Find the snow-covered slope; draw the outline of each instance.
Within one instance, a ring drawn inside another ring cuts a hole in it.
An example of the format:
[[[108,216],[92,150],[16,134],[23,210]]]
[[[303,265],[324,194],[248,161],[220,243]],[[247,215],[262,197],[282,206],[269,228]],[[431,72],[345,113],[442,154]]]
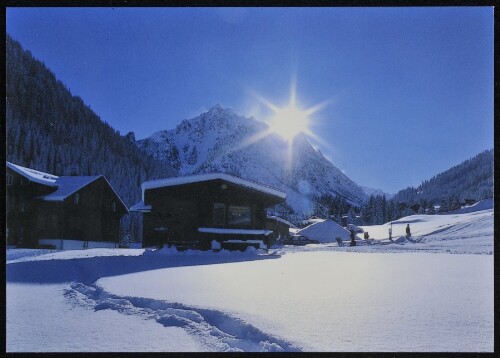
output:
[[[485,199],[478,202],[472,205],[463,207],[460,209],[453,211],[447,213],[449,214],[458,214],[469,213],[484,210],[493,209],[494,205],[493,200],[493,198],[488,198],[490,199]]]
[[[183,175],[196,173],[225,172],[272,186],[287,192],[287,202],[295,211],[306,215],[310,213],[314,207],[313,196],[325,194],[340,195],[355,204],[360,204],[367,197],[363,190],[346,176],[320,153],[314,149],[304,136],[296,136],[290,151],[287,142],[275,134],[270,134],[268,125],[253,118],[240,117],[230,109],[225,109],[217,105],[194,119],[182,121],[175,129],[160,131],[145,139],[136,142],[139,147],[156,158],[168,161]]]
[[[479,210],[488,203],[476,206],[478,211],[441,215],[415,215],[404,217],[392,222],[392,239],[399,244],[409,244],[412,250],[430,250],[443,251],[457,253],[475,253],[477,254],[492,253],[494,209]],[[388,243],[389,230],[391,223],[386,223],[382,225],[366,226],[362,227],[365,232],[369,232],[370,238]],[[409,223],[411,230],[411,241],[404,239],[405,235],[405,229]],[[394,245],[390,245],[387,247],[394,247]]]

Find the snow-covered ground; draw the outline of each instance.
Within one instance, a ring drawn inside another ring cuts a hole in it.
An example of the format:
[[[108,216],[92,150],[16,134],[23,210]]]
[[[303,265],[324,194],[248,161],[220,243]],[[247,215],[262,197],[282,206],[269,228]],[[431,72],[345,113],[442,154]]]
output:
[[[372,244],[339,247],[335,244],[312,245],[271,250],[268,255],[254,250],[244,253],[190,251],[179,253],[171,249],[148,251],[141,249],[98,249],[71,251],[8,249],[7,254],[7,299],[6,342],[8,352],[39,351],[218,351],[238,350],[251,351],[449,351],[492,352],[493,346],[493,210],[485,210],[471,213],[434,216],[415,215],[393,222],[393,233],[396,243],[389,243],[387,225],[364,227],[376,241]],[[414,242],[398,240],[410,220]]]
[[[430,251],[458,253],[493,254],[492,240],[493,234],[493,208],[479,211],[460,214],[438,215],[415,215],[402,218],[392,222],[392,239],[400,244],[385,246],[382,250],[396,250],[401,249],[415,251]],[[363,230],[369,232],[370,239],[375,239],[374,243],[388,244],[390,222],[383,225],[369,226],[362,226]],[[412,240],[404,240],[406,225],[410,225]],[[371,245],[371,249],[379,249],[380,245]],[[364,234],[358,234],[359,238]]]

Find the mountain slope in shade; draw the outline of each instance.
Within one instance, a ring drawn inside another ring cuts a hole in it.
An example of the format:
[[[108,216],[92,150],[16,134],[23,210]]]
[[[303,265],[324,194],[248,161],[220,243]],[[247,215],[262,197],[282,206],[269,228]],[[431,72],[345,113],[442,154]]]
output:
[[[296,136],[290,149],[287,142],[275,134],[262,135],[270,130],[266,123],[238,115],[231,110],[217,105],[194,119],[182,121],[175,129],[156,132],[151,136],[136,142],[140,148],[157,159],[168,161],[179,171],[181,175],[214,172],[224,172],[260,182],[287,191],[287,204],[297,213],[307,215],[311,213],[314,207],[314,197],[326,194],[340,195],[350,202],[359,205],[367,198],[363,190],[346,176],[319,152],[315,150],[303,135]],[[252,142],[251,138],[261,138]]]
[[[400,191],[391,199],[396,202],[403,202],[411,204],[419,203],[425,200],[433,205],[443,204],[443,201],[450,201],[462,202],[468,199],[473,199],[477,201],[493,197],[494,181],[494,164],[493,149],[489,149],[484,151],[469,159],[435,176],[428,180],[423,181],[417,188],[409,187]]]

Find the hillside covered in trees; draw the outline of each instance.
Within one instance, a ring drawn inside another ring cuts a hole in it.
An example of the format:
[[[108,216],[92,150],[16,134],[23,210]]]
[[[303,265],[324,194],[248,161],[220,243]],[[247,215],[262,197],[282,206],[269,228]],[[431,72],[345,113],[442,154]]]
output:
[[[400,191],[390,200],[386,200],[384,196],[371,196],[362,209],[362,219],[364,224],[380,224],[416,213],[423,214],[436,214],[435,206],[439,206],[438,212],[446,212],[458,209],[463,204],[467,201],[477,201],[493,197],[493,149],[485,151],[466,161],[443,172],[424,182],[416,188],[410,187]]]
[[[416,188],[410,187],[400,191],[390,199],[386,199],[385,195],[370,195],[369,199],[359,208],[353,207],[340,198],[328,195],[317,198],[314,214],[319,217],[329,218],[341,224],[341,215],[347,215],[349,223],[368,225],[377,225],[418,213],[423,214],[429,214],[442,213],[458,209],[466,202],[477,201],[493,197],[493,149],[485,151],[466,161],[443,172],[424,182]],[[439,210],[435,210],[435,206],[439,206]]]
[[[72,95],[68,88],[41,62],[37,60],[16,41],[7,34],[6,41],[6,158],[12,163],[57,175],[104,175],[129,207],[141,199],[140,184],[144,181],[157,178],[174,176],[178,173],[166,162],[156,160],[139,150],[133,142],[133,134],[122,136],[110,126],[99,118],[78,96]],[[125,218],[122,226],[124,232],[138,232],[139,221],[133,214]]]
[[[427,208],[433,205],[441,205],[443,201],[447,202],[455,201],[459,203],[467,199],[472,199],[476,201],[493,197],[493,150],[491,149],[483,152],[470,159],[443,172],[424,182],[416,188],[410,187],[399,192],[393,197],[394,202],[405,203],[411,205],[419,204]]]

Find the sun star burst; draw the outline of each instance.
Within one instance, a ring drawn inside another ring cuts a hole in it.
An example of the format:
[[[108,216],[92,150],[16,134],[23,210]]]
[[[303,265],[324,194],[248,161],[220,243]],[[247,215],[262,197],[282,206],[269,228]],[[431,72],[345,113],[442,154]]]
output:
[[[292,81],[291,92],[289,103],[283,107],[279,107],[251,90],[251,94],[272,111],[272,115],[265,120],[269,126],[267,130],[257,133],[230,150],[231,152],[240,150],[268,137],[273,134],[276,134],[284,139],[288,143],[287,156],[287,163],[286,167],[287,171],[291,169],[293,161],[293,140],[300,134],[304,134],[318,142],[323,143],[325,142],[309,128],[311,121],[311,116],[329,104],[330,100],[322,102],[312,107],[305,109],[300,108],[297,101],[295,81]]]
[[[278,134],[290,143],[298,134],[303,133],[312,137],[316,137],[309,128],[311,121],[310,116],[321,109],[328,104],[329,101],[326,101],[307,109],[300,108],[297,103],[296,88],[294,81],[291,87],[291,93],[289,103],[283,107],[279,107],[267,100],[260,97],[257,97],[274,113],[269,120],[268,118],[268,123],[272,132]]]

